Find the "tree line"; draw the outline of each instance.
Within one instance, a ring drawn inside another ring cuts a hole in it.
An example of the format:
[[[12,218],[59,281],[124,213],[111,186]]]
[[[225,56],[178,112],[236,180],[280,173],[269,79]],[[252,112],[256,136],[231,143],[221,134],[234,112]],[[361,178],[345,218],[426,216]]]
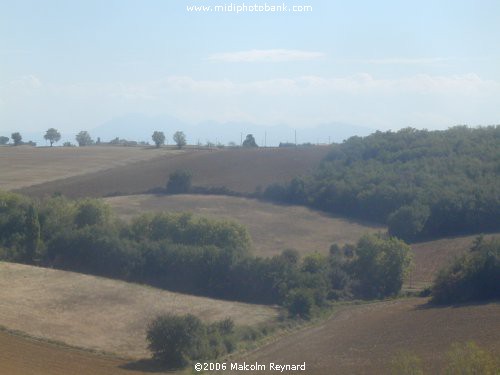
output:
[[[459,126],[443,131],[419,130],[408,128],[395,132],[378,132],[366,137],[352,137],[340,144],[333,145],[331,151],[311,176],[297,177],[286,184],[275,184],[267,187],[260,197],[275,201],[306,205],[322,210],[345,216],[387,224],[391,235],[410,241],[461,234],[500,231],[500,186],[499,182],[500,164],[500,126],[472,128]]]
[[[99,137],[96,142],[91,136],[88,131],[81,131],[74,137],[79,147],[82,147],[97,144],[102,144]],[[44,139],[50,143],[50,147],[61,140],[61,134],[56,128],[49,128],[44,135]],[[154,131],[151,137],[156,147],[158,148],[165,145],[166,137],[163,131]],[[187,145],[186,135],[181,131],[177,131],[173,134],[172,138],[174,142],[179,149]],[[147,145],[146,142],[127,141],[127,140],[117,137],[108,143],[112,145],[119,145],[132,146],[140,144]],[[36,146],[36,143],[31,141],[27,142],[22,142],[22,135],[18,132],[11,133],[11,138],[14,146],[17,146],[25,144]],[[248,134],[242,144],[243,147],[258,147],[252,134]],[[7,145],[10,139],[9,137],[4,136],[0,136],[0,145]],[[68,147],[74,146],[69,142],[64,142],[63,146]],[[235,146],[232,142],[231,144]]]

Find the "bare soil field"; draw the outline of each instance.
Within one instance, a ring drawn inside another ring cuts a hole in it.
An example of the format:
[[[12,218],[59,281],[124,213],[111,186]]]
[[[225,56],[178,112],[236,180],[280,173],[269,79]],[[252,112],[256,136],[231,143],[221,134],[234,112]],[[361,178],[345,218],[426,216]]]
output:
[[[0,331],[0,373],[7,375],[86,375],[132,375],[145,374],[144,372],[134,371],[124,369],[128,361],[118,359],[113,357],[103,356],[27,338]]]
[[[254,254],[261,256],[270,256],[279,254],[286,249],[295,249],[302,254],[317,252],[327,254],[332,243],[356,242],[362,234],[380,231],[386,231],[384,227],[369,226],[332,216],[300,206],[293,206],[277,205],[252,199],[221,196],[193,195],[135,195],[106,198],[105,200],[119,216],[125,219],[144,212],[159,212],[163,211],[180,212],[188,211],[201,216],[234,220],[247,228],[253,240]]]
[[[277,317],[278,311],[272,307],[224,301],[170,292],[140,285],[75,273],[15,264],[0,262],[0,325],[9,329],[22,331],[34,337],[41,337],[62,342],[70,345],[119,355],[124,357],[139,358],[149,357],[145,336],[147,324],[160,313],[169,312],[176,314],[191,313],[206,321],[211,321],[231,317],[239,325],[251,325],[272,320]]]
[[[54,180],[95,172],[157,157],[166,154],[170,155],[179,153],[180,151],[138,147],[99,146],[85,147],[44,147],[38,148],[26,146],[0,147],[0,169],[2,176],[0,183],[0,189],[7,190],[17,189]]]
[[[433,281],[439,270],[452,262],[454,258],[458,257],[467,252],[471,247],[477,235],[471,236],[464,236],[451,238],[447,238],[431,241],[413,244],[411,246],[414,252],[414,268],[409,278],[406,283],[409,287],[410,283],[415,288],[420,288],[430,285]],[[485,235],[485,241],[494,237],[500,237],[500,233]]]
[[[472,340],[495,355],[500,355],[500,335],[498,329],[500,322],[500,303],[492,303],[435,308],[426,306],[426,299],[414,298],[345,307],[341,308],[332,318],[313,327],[296,332],[246,355],[232,360],[240,362],[267,364],[271,362],[283,364],[296,364],[306,362],[307,375],[390,374],[390,362],[393,356],[400,351],[410,351],[421,358],[426,374],[440,374],[446,362],[446,353],[454,342],[464,342]]]
[[[298,175],[308,174],[315,169],[326,155],[330,147],[319,147],[303,148],[236,149],[216,150],[187,150],[175,155],[170,153],[148,160],[133,163],[97,172],[45,183],[21,189],[18,191],[33,196],[44,196],[59,192],[69,197],[97,197],[141,193],[159,187],[165,187],[169,173],[177,169],[186,169],[192,173],[192,181],[195,186],[216,187],[224,186],[233,191],[248,193],[254,192],[258,186],[265,187],[272,183],[279,182],[285,182]],[[78,168],[78,164],[73,164],[71,168]],[[34,181],[28,185],[33,185],[38,182]]]

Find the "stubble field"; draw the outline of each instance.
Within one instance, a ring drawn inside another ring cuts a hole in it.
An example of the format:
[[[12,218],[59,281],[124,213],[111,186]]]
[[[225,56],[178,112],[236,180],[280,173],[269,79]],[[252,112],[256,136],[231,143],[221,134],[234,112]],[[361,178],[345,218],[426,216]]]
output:
[[[253,325],[275,319],[278,313],[274,307],[217,300],[171,292],[125,282],[69,272],[9,263],[0,262],[0,326],[24,332],[30,335],[63,342],[70,345],[119,355],[123,357],[142,358],[150,356],[146,342],[145,334],[148,323],[160,313],[193,314],[205,321],[213,321],[230,317],[239,325]]]
[[[2,177],[0,181],[0,189],[7,190],[17,189],[73,176],[82,175],[98,171],[108,170],[112,168],[150,159],[163,155],[174,155],[179,151],[171,150],[137,147],[113,147],[109,146],[81,147],[53,147],[37,148],[26,146],[11,147],[5,146],[0,148],[0,171],[2,171]]]

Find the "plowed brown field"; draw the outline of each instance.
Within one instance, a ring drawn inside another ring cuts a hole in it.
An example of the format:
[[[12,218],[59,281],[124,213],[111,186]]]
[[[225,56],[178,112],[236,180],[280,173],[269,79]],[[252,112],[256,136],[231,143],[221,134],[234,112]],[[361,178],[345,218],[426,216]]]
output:
[[[399,351],[409,351],[419,356],[425,368],[425,374],[439,374],[445,365],[446,353],[452,343],[472,340],[495,355],[500,357],[500,303],[436,308],[430,308],[425,305],[426,299],[405,299],[341,308],[334,317],[314,327],[299,331],[261,348],[243,357],[233,359],[233,361],[264,364],[272,362],[282,364],[306,363],[307,375],[323,375],[386,374],[390,373],[390,360]]]
[[[21,337],[0,331],[0,374],[5,375],[132,375],[145,374],[147,373],[136,371],[126,370],[120,367],[126,365],[128,361],[104,356],[97,355],[86,352],[44,342]]]

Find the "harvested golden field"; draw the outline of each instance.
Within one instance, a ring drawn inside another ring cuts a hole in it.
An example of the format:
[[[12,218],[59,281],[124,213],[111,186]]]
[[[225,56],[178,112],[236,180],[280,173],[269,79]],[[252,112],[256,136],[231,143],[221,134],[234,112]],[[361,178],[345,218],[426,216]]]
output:
[[[414,252],[414,268],[406,284],[417,288],[427,286],[431,284],[440,269],[450,264],[454,258],[463,254],[469,250],[477,236],[473,235],[471,236],[464,236],[451,238],[447,238],[431,241],[413,244],[411,247]],[[485,235],[486,240],[491,238],[500,236],[500,234]]]
[[[114,168],[33,186],[18,191],[34,196],[51,195],[55,192],[60,192],[69,197],[98,197],[102,196],[141,193],[156,188],[165,186],[169,174],[177,169],[185,169],[191,171],[193,186],[216,187],[224,186],[234,191],[247,193],[254,192],[258,186],[265,187],[272,183],[288,181],[295,176],[307,174],[314,170],[326,155],[329,148],[320,146],[304,148],[276,148],[208,150],[199,150],[189,149],[176,154],[168,152],[156,158],[120,166]],[[71,168],[75,169],[79,168],[77,163],[72,163]],[[38,183],[34,181],[30,185]]]
[[[433,308],[426,306],[426,299],[412,298],[353,306],[341,307],[332,318],[315,326],[296,332],[246,355],[233,359],[233,361],[264,364],[274,363],[287,364],[306,363],[307,375],[390,374],[390,362],[393,356],[400,351],[409,351],[420,357],[424,366],[425,374],[440,374],[446,362],[446,353],[454,342],[464,342],[472,340],[495,355],[500,356],[500,335],[498,329],[500,325],[500,303]]]
[[[302,254],[315,252],[328,253],[331,243],[337,243],[356,242],[362,234],[380,231],[385,231],[385,227],[380,227],[364,225],[344,219],[338,218],[300,206],[293,206],[277,205],[252,199],[223,196],[191,195],[135,195],[106,198],[105,200],[119,216],[126,219],[141,213],[166,211],[177,212],[189,212],[208,217],[234,220],[247,228],[253,240],[254,254],[261,256],[270,256],[275,255],[286,249],[295,249]]]
[[[30,335],[63,342],[69,345],[116,354],[120,356],[136,358],[149,357],[145,337],[147,323],[160,313],[169,312],[176,314],[191,313],[206,321],[211,321],[231,317],[239,325],[250,325],[275,319],[278,313],[273,307],[224,301],[170,292],[134,284],[87,275],[30,266],[0,262],[0,325],[9,329],[22,331]]]
[[[0,189],[8,190],[17,189],[46,182],[108,169],[157,157],[161,155],[175,155],[180,151],[172,150],[137,147],[100,146],[84,147],[46,147],[38,148],[26,146],[0,147],[0,171],[2,171],[2,178],[0,182]]]

